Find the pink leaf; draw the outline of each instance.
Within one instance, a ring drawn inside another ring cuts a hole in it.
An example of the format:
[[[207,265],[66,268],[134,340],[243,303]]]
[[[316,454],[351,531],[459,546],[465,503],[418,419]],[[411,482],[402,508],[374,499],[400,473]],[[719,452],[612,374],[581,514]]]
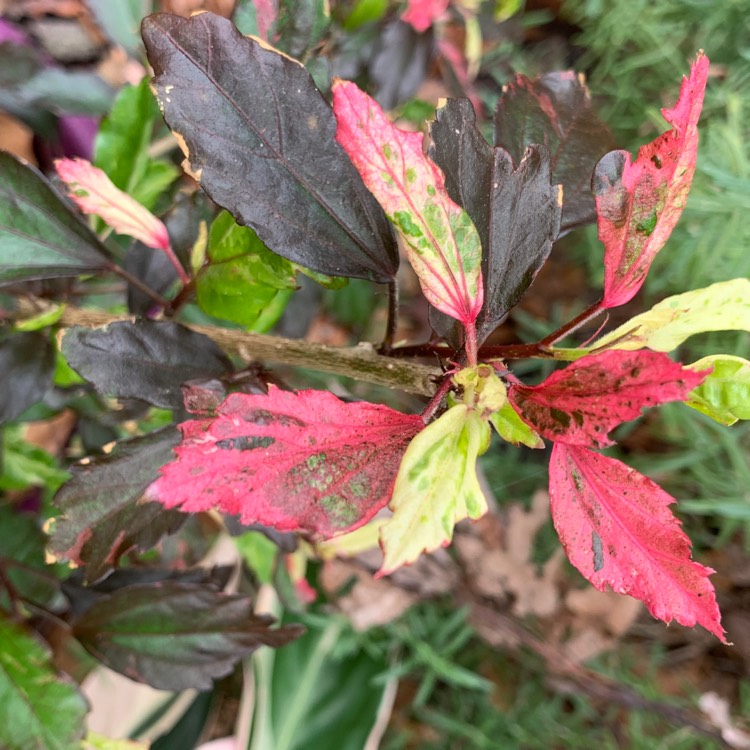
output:
[[[466,325],[473,324],[482,307],[483,295],[481,272],[481,240],[468,214],[448,197],[441,170],[422,153],[422,134],[402,131],[393,126],[377,103],[352,83],[338,80],[333,85],[333,105],[338,125],[337,138],[361,175],[365,184],[379,202],[405,242],[410,263],[419,277],[423,292],[432,305]]]
[[[83,159],[59,159],[54,164],[60,177],[66,184],[72,199],[84,213],[98,215],[118,233],[127,235],[139,240],[149,247],[164,250],[170,246],[169,239],[165,225],[143,206],[115,186],[104,172]]]
[[[605,155],[596,167],[593,184],[598,216],[599,237],[605,246],[605,275],[603,307],[609,308],[624,304],[634,296],[642,284],[654,258],[669,237],[685,206],[695,168],[698,140],[697,124],[702,107],[709,66],[708,58],[701,52],[691,70],[690,77],[683,80],[679,98],[674,108],[662,110],[662,115],[673,128],[639,150],[636,161],[632,164],[630,154],[624,151],[615,151]]]
[[[699,385],[709,372],[685,369],[662,352],[610,350],[587,356],[552,374],[538,386],[513,385],[507,397],[523,420],[543,437],[570,445],[593,446],[604,446],[613,444],[607,435],[614,427],[639,416],[642,409],[670,401],[686,400],[690,391]]]
[[[699,623],[726,644],[713,588],[708,578],[713,570],[691,560],[691,544],[667,506],[676,501],[654,482],[618,461],[583,448],[556,444],[553,449],[550,466],[550,497],[553,522],[570,561],[594,587],[603,591],[608,586],[618,593],[627,594],[644,602],[653,616],[668,623],[673,619],[690,628]]]
[[[189,283],[190,279],[173,252],[166,227],[161,221],[143,206],[126,193],[118,189],[111,181],[105,172],[82,159],[56,159],[55,166],[59,176],[68,187],[69,195],[84,213],[97,215],[117,233],[127,235],[140,241],[148,247],[161,250],[166,254],[184,284]]]
[[[418,33],[422,33],[432,26],[434,22],[444,15],[449,4],[449,0],[408,0],[408,5],[401,17],[402,21],[411,25]]]
[[[163,468],[161,477],[151,485],[146,495],[170,508],[177,507],[192,512],[215,508],[230,514],[240,514],[243,523],[259,523],[282,530],[302,530],[322,539],[361,526],[388,502],[403,453],[411,439],[425,426],[419,415],[406,415],[386,407],[365,403],[344,403],[328,392],[308,391],[294,393],[272,388],[267,395],[232,394],[223,402],[214,418],[188,421],[180,425],[184,440],[175,450],[178,459]]]

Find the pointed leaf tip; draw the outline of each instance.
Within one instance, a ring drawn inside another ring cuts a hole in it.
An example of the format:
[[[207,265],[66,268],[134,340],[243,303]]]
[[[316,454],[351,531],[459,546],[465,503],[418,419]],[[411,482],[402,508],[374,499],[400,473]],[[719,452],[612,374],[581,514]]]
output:
[[[509,400],[525,422],[544,438],[571,445],[602,447],[613,444],[607,435],[615,426],[639,417],[642,409],[677,400],[685,400],[692,389],[696,388],[708,373],[684,368],[664,354],[650,351],[631,352],[619,350],[610,350],[587,356],[561,370],[554,372],[544,381],[537,386],[515,385],[509,391]]]
[[[570,561],[595,588],[629,595],[644,602],[653,616],[668,623],[673,619],[687,627],[699,624],[727,644],[713,587],[708,579],[713,570],[691,560],[691,542],[668,507],[676,500],[654,482],[621,462],[586,449],[558,443],[554,446],[550,463],[549,488],[553,522]]]
[[[403,239],[411,265],[419,278],[423,292],[433,306],[466,325],[474,323],[482,307],[483,293],[481,263],[482,251],[480,238],[467,212],[451,200],[445,188],[443,175],[439,168],[423,154],[422,134],[406,132],[394,127],[378,104],[351,82],[336,80],[333,87],[333,107],[338,125],[336,138],[349,156],[368,189],[372,192]]]
[[[56,159],[55,166],[58,174],[67,187],[70,197],[84,213],[98,215],[118,233],[130,236],[155,249],[168,250],[171,246],[165,225],[146,208],[115,186],[104,172],[82,158],[68,159]]]
[[[624,304],[636,294],[645,279],[653,259],[665,244],[684,209],[695,169],[698,143],[697,123],[701,112],[708,75],[709,61],[701,52],[692,66],[690,76],[683,79],[679,99],[673,108],[663,109],[662,114],[672,128],[639,150],[636,160],[632,163],[630,154],[624,151],[613,151],[603,157],[596,168],[592,184],[598,215],[599,237],[605,247],[605,277],[603,307],[610,308]]]

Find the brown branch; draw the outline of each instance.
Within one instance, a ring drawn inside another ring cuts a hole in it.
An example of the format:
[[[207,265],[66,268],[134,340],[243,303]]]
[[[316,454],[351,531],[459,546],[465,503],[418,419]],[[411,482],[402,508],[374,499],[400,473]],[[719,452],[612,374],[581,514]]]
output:
[[[439,368],[377,354],[371,344],[364,343],[354,347],[336,347],[300,340],[227,329],[212,326],[188,325],[190,329],[208,336],[227,352],[236,354],[246,359],[301,367],[342,376],[399,390],[431,397],[443,375]],[[132,316],[114,315],[101,311],[66,306],[61,319],[62,326],[101,327],[117,321],[133,320]]]

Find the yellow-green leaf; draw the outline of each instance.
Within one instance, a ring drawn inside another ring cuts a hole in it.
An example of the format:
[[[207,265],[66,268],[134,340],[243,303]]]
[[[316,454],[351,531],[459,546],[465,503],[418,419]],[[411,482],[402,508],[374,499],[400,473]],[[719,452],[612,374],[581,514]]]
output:
[[[385,558],[379,575],[388,574],[403,565],[414,561],[424,552],[429,552],[450,543],[456,523],[467,517],[476,519],[487,513],[487,504],[476,474],[476,459],[488,447],[490,436],[489,426],[479,413],[462,404],[457,404],[416,436],[410,444],[401,463],[390,505],[395,515],[381,527],[381,542]]]
[[[502,408],[492,414],[489,419],[501,438],[506,441],[516,445],[524,445],[533,449],[539,449],[544,447],[544,443],[538,433],[525,423],[521,419],[510,403],[506,401]]]
[[[687,404],[722,424],[731,425],[741,419],[750,419],[750,361],[736,356],[719,354],[708,356],[690,365],[690,369],[703,370],[713,367],[712,373],[695,389],[691,393]]]
[[[750,331],[750,279],[738,278],[666,298],[645,313],[638,315],[594,343],[590,349],[611,348],[633,350],[647,347],[655,351],[670,352],[692,335],[709,331],[740,330]]]

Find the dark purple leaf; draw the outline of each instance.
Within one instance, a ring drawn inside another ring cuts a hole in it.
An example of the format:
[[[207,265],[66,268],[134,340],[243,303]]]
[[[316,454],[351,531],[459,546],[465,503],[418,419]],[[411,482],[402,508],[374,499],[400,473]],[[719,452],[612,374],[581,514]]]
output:
[[[73,467],[73,478],[58,491],[53,503],[65,514],[55,522],[50,542],[51,548],[59,555],[85,566],[86,581],[98,580],[112,570],[121,556],[134,547],[144,550],[153,546],[161,536],[177,529],[186,517],[177,511],[166,511],[160,504],[139,502],[145,489],[158,475],[159,469],[173,458],[172,448],[179,442],[180,436],[175,427],[168,427],[145,436],[119,442],[112,453]]]
[[[559,229],[561,197],[559,187],[551,185],[549,153],[542,145],[526,148],[516,168],[507,152],[500,148],[492,148],[479,132],[473,107],[467,99],[448,100],[439,110],[430,131],[433,141],[431,156],[445,173],[447,189],[451,198],[465,208],[478,230],[483,248],[484,305],[477,321],[477,335],[480,343],[497,327],[526,290],[547,258]]]
[[[140,321],[135,323],[117,322],[99,330],[77,327],[70,328],[63,339],[62,351],[71,366],[100,392],[122,398],[138,398],[159,407],[172,409],[181,407],[183,403],[181,385],[189,380],[217,376],[232,370],[231,362],[211,339],[173,322]]]
[[[359,277],[380,282],[392,281],[398,264],[398,251],[388,220],[335,139],[336,125],[331,109],[302,65],[251,39],[243,37],[228,20],[206,13],[188,19],[161,13],[145,19],[142,34],[155,72],[154,87],[167,123],[179,135],[189,170],[214,201],[229,210],[240,223],[252,227],[267,247],[285,258],[326,275]]]
[[[51,385],[55,364],[55,346],[49,336],[39,332],[15,333],[0,342],[0,373],[2,373],[3,385],[0,391],[0,424],[13,419],[21,414],[28,407],[42,399]]]
[[[167,582],[125,587],[97,601],[74,624],[74,634],[89,652],[109,667],[135,680],[163,690],[210,689],[213,680],[229,673],[237,661],[262,645],[279,647],[299,636],[303,630],[296,626],[271,629],[271,617],[253,615],[253,602],[246,596],[224,594],[200,584]]]
[[[506,86],[495,113],[495,145],[508,151],[516,164],[520,161],[527,147],[533,144],[543,144],[550,151],[552,182],[563,184],[563,204],[561,232],[565,233],[578,226],[593,223],[597,217],[590,187],[592,174],[597,161],[616,146],[609,128],[594,113],[589,92],[582,76],[570,71],[548,73],[534,80],[522,75]]]

